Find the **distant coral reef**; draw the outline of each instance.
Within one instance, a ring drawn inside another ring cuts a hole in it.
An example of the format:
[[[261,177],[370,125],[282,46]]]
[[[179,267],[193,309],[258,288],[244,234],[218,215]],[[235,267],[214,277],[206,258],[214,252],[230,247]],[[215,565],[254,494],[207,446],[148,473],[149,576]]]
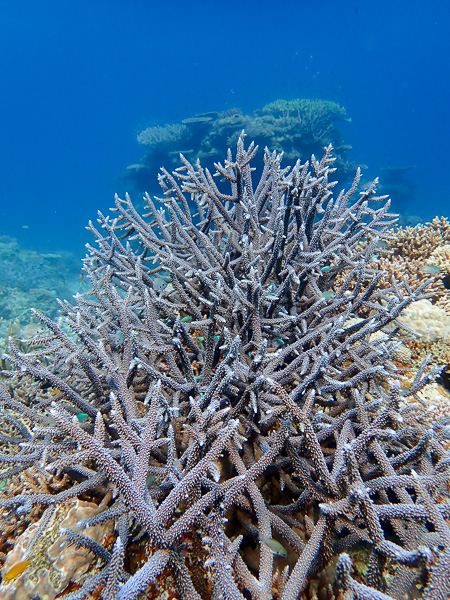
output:
[[[49,598],[121,600],[176,598],[182,600],[343,600],[398,600],[406,598],[441,600],[450,597],[450,487],[449,418],[425,420],[418,410],[440,371],[425,360],[410,373],[402,314],[427,298],[429,276],[411,286],[407,278],[388,277],[377,258],[381,250],[394,252],[395,218],[386,197],[377,196],[375,183],[359,193],[360,169],[348,189],[335,193],[335,158],[329,145],[321,158],[283,167],[281,153],[265,150],[261,171],[255,170],[258,148],[241,134],[223,162],[216,162],[214,172],[181,156],[182,166],[173,172],[163,168],[159,179],[163,193],[160,201],[147,195],[146,214],[138,212],[128,196],[116,199],[112,215],[98,214],[98,225],[89,223],[97,244],[87,246],[84,268],[92,289],[76,297],[76,305],[60,300],[62,318],[57,323],[35,309],[34,315],[46,331],[35,336],[26,351],[10,340],[7,358],[10,367],[0,384],[1,508],[2,598],[33,599],[28,582],[35,581]],[[303,119],[303,105],[281,101],[260,112],[260,126]],[[223,137],[237,128],[223,126],[225,117],[240,124],[244,118],[239,111],[182,124],[206,132],[220,122]],[[163,139],[158,130],[148,134]]]
[[[36,332],[36,327],[30,326],[30,307],[34,306],[53,317],[58,315],[57,297],[69,297],[77,291],[80,283],[80,271],[78,258],[68,252],[46,253],[21,247],[15,239],[5,235],[0,237],[0,340],[5,338],[7,332],[28,337]]]
[[[147,147],[147,152],[140,163],[128,166],[127,176],[132,179],[139,190],[144,191],[152,189],[154,184],[154,174],[164,163],[168,169],[175,167],[178,163],[180,151],[192,161],[199,159],[210,168],[221,159],[224,148],[235,146],[240,132],[244,129],[251,138],[262,147],[266,146],[279,152],[284,152],[285,159],[295,161],[298,157],[307,158],[312,154],[321,155],[324,148],[331,143],[334,147],[335,165],[341,180],[353,174],[356,167],[347,160],[346,153],[350,147],[344,143],[336,122],[347,120],[345,109],[337,103],[323,100],[307,99],[279,100],[269,103],[249,116],[237,108],[219,112],[208,112],[186,118],[181,123],[149,127],[138,134],[138,142]]]

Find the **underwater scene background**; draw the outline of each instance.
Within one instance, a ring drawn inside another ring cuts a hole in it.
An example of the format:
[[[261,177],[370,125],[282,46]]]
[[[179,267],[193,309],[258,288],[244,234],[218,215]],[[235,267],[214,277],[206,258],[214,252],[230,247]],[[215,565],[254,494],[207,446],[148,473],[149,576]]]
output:
[[[348,120],[339,122],[345,144],[352,146],[348,156],[353,163],[368,166],[363,176],[368,180],[378,175],[384,185],[382,169],[410,168],[403,176],[408,192],[392,187],[393,209],[427,221],[449,206],[441,178],[448,161],[449,101],[448,57],[450,50],[448,31],[449,8],[446,2],[418,0],[334,2],[246,1],[211,2],[93,1],[13,1],[1,0],[0,11],[2,34],[0,39],[2,92],[0,99],[1,165],[1,233],[13,236],[23,245],[48,251],[71,250],[81,255],[87,237],[83,227],[101,210],[109,208],[114,194],[133,190],[123,175],[128,165],[140,162],[143,152],[136,135],[147,126],[173,124],[199,113],[239,108],[247,115],[275,100],[300,98],[328,100],[344,106]],[[158,191],[156,170],[151,191]]]
[[[440,0],[192,1],[112,0],[0,0],[0,466],[0,570],[0,599],[47,597],[126,599],[141,597],[220,598],[220,586],[230,586],[227,597],[338,600],[342,597],[400,599],[449,597],[441,576],[450,566],[448,490],[450,382],[450,200],[447,182],[450,124],[450,3]],[[197,517],[180,533],[188,507],[181,498],[189,491],[198,503],[218,484],[233,525],[213,530]],[[162,516],[154,530],[152,509],[122,503],[129,491],[117,473],[105,481],[110,462],[116,463]],[[153,454],[142,467],[141,436],[150,435],[142,423],[153,410]],[[382,488],[381,475],[402,478],[402,493]],[[248,488],[230,493],[230,481],[246,472]],[[47,556],[36,540],[44,533],[56,556]],[[77,532],[77,521],[94,533],[92,545]],[[200,464],[207,465],[192,486],[186,475]],[[194,555],[207,565],[200,575],[191,564]],[[103,510],[113,515],[98,528],[96,517]],[[80,568],[73,560],[72,548],[83,549]],[[161,573],[178,575],[163,590]],[[367,493],[356,511],[354,507],[362,485]],[[231,569],[233,578],[215,567],[221,561]],[[202,546],[191,530],[204,527]],[[167,198],[164,210],[149,197]],[[412,538],[404,523],[415,518]],[[70,439],[69,417],[79,435]],[[31,557],[39,562],[29,581]],[[402,505],[388,522],[392,504]],[[148,229],[137,215],[147,213]],[[265,147],[284,156],[264,155]],[[74,567],[61,575],[64,562]],[[251,141],[260,146],[253,157]]]
[[[138,134],[149,127],[175,125],[198,114],[236,109],[249,116],[275,100],[311,99],[335,102],[344,110],[326,122],[338,131],[328,140],[343,147],[350,174],[354,165],[364,166],[363,181],[380,177],[380,192],[391,194],[393,210],[400,213],[402,225],[414,225],[448,213],[449,199],[442,179],[448,160],[447,134],[449,130],[448,5],[441,1],[281,2],[257,1],[209,3],[199,1],[162,3],[141,0],[10,2],[0,2],[1,56],[0,134],[2,139],[0,209],[0,251],[0,285],[8,283],[23,290],[24,263],[31,264],[29,251],[83,257],[87,222],[110,207],[115,192],[122,196],[127,190],[138,202],[143,192],[158,193],[157,173],[161,166],[174,167],[179,151],[192,151],[188,138],[160,145],[151,163],[142,159],[149,151]],[[34,257],[39,279],[46,282],[53,268],[60,274],[58,259]],[[72,284],[64,290],[70,296],[80,285],[80,274],[73,261],[64,276]],[[298,140],[290,139],[291,156],[309,157],[311,145]],[[279,142],[287,132],[276,131],[255,141],[285,150]],[[230,135],[215,136],[219,156],[230,144]],[[254,138],[255,127],[237,119],[225,133],[245,127]],[[62,286],[53,282],[45,286],[53,297]],[[323,145],[318,124],[315,152],[320,154]],[[209,132],[207,126],[194,132],[198,139]],[[9,303],[6,314],[23,312]],[[26,303],[16,295],[13,305]],[[27,277],[29,290],[37,285]],[[138,172],[144,162],[147,171]]]

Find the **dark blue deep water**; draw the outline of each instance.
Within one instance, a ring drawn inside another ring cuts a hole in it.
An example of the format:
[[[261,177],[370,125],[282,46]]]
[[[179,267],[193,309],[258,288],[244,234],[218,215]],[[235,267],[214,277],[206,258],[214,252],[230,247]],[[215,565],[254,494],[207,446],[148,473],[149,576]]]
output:
[[[113,192],[125,193],[128,183],[121,177],[127,164],[139,162],[145,149],[136,142],[136,132],[149,125],[172,123],[199,112],[240,107],[247,113],[277,98],[318,98],[336,101],[345,106],[352,122],[342,124],[345,141],[353,147],[348,158],[369,165],[364,177],[374,177],[385,167],[412,167],[406,174],[411,193],[394,208],[427,221],[437,214],[449,216],[450,197],[448,190],[450,83],[450,3],[444,0],[391,0],[241,1],[47,0],[0,0],[0,234],[14,237],[25,247],[49,251],[68,250],[81,255],[90,235],[83,226],[112,204]]]

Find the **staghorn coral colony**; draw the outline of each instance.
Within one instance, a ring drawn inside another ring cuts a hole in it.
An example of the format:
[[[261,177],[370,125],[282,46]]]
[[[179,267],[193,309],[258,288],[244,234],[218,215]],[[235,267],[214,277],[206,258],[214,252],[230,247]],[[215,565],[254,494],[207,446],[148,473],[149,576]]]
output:
[[[60,301],[62,317],[57,323],[34,310],[47,333],[35,335],[31,352],[23,352],[11,340],[7,359],[13,367],[0,389],[3,452],[0,457],[9,492],[1,497],[3,545],[14,527],[23,530],[3,567],[2,598],[31,598],[23,578],[43,584],[58,577],[49,599],[64,590],[66,599],[96,598],[127,600],[138,598],[293,600],[298,598],[379,600],[411,598],[442,600],[450,594],[450,530],[448,426],[445,421],[422,425],[412,404],[440,371],[424,362],[407,388],[402,387],[404,369],[397,360],[407,326],[400,319],[404,309],[427,298],[428,278],[411,288],[407,279],[389,279],[373,256],[382,244],[388,245],[396,219],[389,211],[389,199],[376,196],[375,184],[358,193],[359,169],[349,190],[335,193],[333,148],[327,147],[323,157],[284,168],[281,153],[265,151],[262,173],[254,174],[255,144],[245,145],[242,133],[233,152],[213,172],[181,156],[182,164],[173,174],[161,169],[162,199],[146,197],[148,213],[141,216],[128,198],[116,200],[112,216],[98,215],[99,227],[89,224],[97,243],[89,248],[83,265],[93,288],[71,303]],[[54,548],[61,535],[61,554],[68,546],[91,556],[91,569],[78,557],[78,580],[61,572],[61,557]],[[39,538],[44,535],[53,543],[44,563]],[[32,513],[35,525],[26,528]]]

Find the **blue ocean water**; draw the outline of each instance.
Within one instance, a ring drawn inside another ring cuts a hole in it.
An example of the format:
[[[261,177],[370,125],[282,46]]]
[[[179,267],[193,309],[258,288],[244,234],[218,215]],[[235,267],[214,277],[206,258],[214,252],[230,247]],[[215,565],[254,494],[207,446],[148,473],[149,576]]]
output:
[[[450,54],[450,4],[442,0],[318,0],[314,2],[253,0],[155,2],[150,0],[0,0],[0,234],[15,237],[22,246],[48,251],[69,250],[81,255],[90,235],[83,227],[112,204],[114,191],[124,195],[128,183],[121,177],[127,164],[139,162],[144,150],[136,141],[136,132],[149,125],[171,123],[200,112],[240,107],[247,113],[277,98],[318,98],[336,101],[345,106],[352,122],[342,124],[345,141],[353,146],[349,159],[369,166],[364,177],[375,177],[382,168],[413,167],[404,174],[411,191],[407,203],[398,201],[394,208],[427,221],[437,214],[450,215],[447,185],[450,89],[448,58]]]

